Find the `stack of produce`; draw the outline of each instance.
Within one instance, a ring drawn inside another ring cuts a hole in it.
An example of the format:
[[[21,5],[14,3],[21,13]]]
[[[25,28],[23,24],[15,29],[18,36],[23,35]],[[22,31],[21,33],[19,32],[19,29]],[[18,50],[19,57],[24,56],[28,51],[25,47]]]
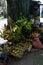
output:
[[[5,52],[10,52],[11,47],[7,44],[4,44],[3,49]]]
[[[21,57],[23,55],[23,51],[19,49],[14,49],[11,51],[11,55],[18,57]]]
[[[29,39],[31,33],[30,33],[32,29],[32,24],[31,24],[31,21],[29,21],[27,18],[22,19],[15,21],[17,22],[12,25],[12,19],[10,17],[8,18],[8,25],[6,26],[5,24],[2,35],[1,35],[3,38],[11,42],[13,42],[15,46],[15,43],[17,43],[18,45],[16,45],[16,46],[13,47],[13,49],[7,45],[4,46],[4,50],[5,50],[7,51],[10,52],[9,50],[11,50],[11,54],[18,57],[21,57],[23,54],[25,50],[26,49],[29,48],[30,45],[31,43],[26,41],[27,39]],[[21,41],[26,43],[23,43],[24,46],[18,44],[21,43]],[[11,49],[12,49],[12,50]]]
[[[23,18],[25,19],[17,20],[16,24],[20,27],[21,27],[21,33],[23,37],[24,35],[24,39],[25,37],[26,39],[30,37],[29,36],[31,33],[32,29],[32,25],[31,20],[30,22],[27,18]]]
[[[10,34],[10,30],[8,29],[6,29],[8,28],[4,26],[2,36],[4,39],[10,40],[11,38]]]
[[[31,44],[31,42],[27,41],[26,41],[25,46],[27,50],[30,46]]]
[[[12,48],[10,54],[11,52],[11,55],[21,58],[23,55],[25,51],[25,47],[23,45],[19,44],[18,44],[16,46]]]
[[[25,45],[24,47],[23,43],[18,43],[20,44],[16,44],[15,47],[22,50],[23,49],[25,49]]]
[[[14,26],[11,26],[12,22],[11,24],[11,17],[8,21],[10,20],[9,24],[10,22],[9,26],[7,25],[6,27],[5,25],[3,31],[2,36],[3,38],[9,40],[7,41],[12,41],[10,42],[14,41],[18,42],[27,38],[29,38],[30,34],[30,32],[32,29],[31,25],[31,21],[29,21],[25,18],[20,20],[16,20],[18,21],[14,24],[12,25]]]

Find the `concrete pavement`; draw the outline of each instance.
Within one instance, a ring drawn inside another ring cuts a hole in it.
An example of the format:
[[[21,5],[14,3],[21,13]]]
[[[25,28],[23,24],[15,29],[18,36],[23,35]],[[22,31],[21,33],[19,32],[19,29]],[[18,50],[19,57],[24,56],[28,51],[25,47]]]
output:
[[[29,53],[25,53],[22,59],[17,59],[13,57],[14,58],[10,58],[8,65],[43,65],[43,50],[39,50],[34,52]]]

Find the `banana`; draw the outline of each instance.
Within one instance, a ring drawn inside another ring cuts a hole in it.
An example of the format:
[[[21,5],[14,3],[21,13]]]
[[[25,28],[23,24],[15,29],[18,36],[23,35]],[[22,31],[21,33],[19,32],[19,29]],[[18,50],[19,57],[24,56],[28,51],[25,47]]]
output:
[[[3,33],[4,36],[8,36],[10,34],[6,33]]]
[[[9,37],[8,40],[11,40],[11,37]]]
[[[5,38],[7,39],[9,36],[8,34]]]
[[[5,31],[5,33],[10,33],[10,30],[6,30],[8,31]]]

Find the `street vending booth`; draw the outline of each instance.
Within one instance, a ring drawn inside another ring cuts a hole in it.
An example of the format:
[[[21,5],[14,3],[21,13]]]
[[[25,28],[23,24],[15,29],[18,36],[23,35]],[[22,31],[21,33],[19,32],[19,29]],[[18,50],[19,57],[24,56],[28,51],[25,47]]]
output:
[[[7,0],[7,2],[8,6],[7,4],[8,12],[8,16],[7,21],[8,19],[8,25],[6,26],[5,24],[4,27],[3,32],[1,36],[2,37],[6,40],[7,39],[8,40],[7,44],[4,45],[4,51],[8,51],[6,52],[16,57],[22,58],[21,57],[23,56],[24,52],[28,50],[30,53],[30,51],[32,47],[32,45],[37,48],[41,48],[40,47],[39,43],[38,46],[36,43],[40,42],[39,39],[39,32],[41,31],[38,31],[40,22],[39,19],[40,12],[39,14],[40,10],[39,11],[40,7],[38,3],[39,2],[37,2],[30,0]],[[34,20],[35,18],[35,22],[34,24]],[[34,39],[35,39],[35,40],[34,41]],[[38,40],[38,41],[37,42],[37,40]],[[42,46],[42,48],[43,48],[43,47]]]

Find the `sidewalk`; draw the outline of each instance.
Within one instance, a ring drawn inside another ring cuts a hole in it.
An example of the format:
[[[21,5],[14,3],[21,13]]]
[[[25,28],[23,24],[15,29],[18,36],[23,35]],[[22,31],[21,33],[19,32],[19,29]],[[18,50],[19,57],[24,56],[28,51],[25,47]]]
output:
[[[22,59],[18,59],[20,60],[14,58],[10,58],[9,63],[8,65],[43,65],[43,50],[38,50],[33,52],[27,53],[26,52]]]

